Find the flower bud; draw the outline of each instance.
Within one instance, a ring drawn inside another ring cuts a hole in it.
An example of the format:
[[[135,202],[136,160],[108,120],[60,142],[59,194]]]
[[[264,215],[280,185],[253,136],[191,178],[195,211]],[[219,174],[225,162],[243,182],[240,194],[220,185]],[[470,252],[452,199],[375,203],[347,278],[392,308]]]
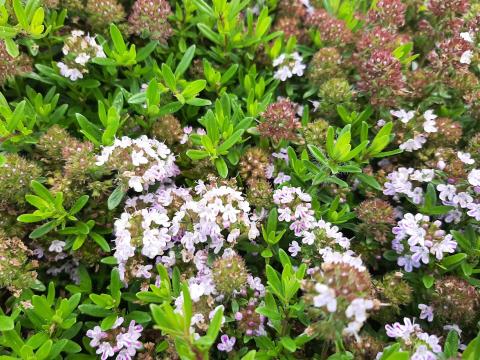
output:
[[[212,267],[212,272],[216,290],[222,294],[230,296],[237,292],[241,291],[246,286],[248,274],[246,268],[243,258],[235,253],[233,253],[215,260]]]
[[[311,61],[308,66],[308,70],[307,75],[310,81],[315,84],[319,85],[328,80],[332,78],[342,77],[343,73],[341,66],[341,62],[342,58],[337,48],[333,47],[324,47],[317,51],[314,55]]]
[[[132,7],[128,20],[131,32],[145,38],[149,37],[153,40],[157,40],[162,43],[166,43],[169,37],[173,34],[173,30],[168,21],[168,17],[172,14],[170,4],[165,0],[136,0]]]
[[[42,172],[39,166],[34,162],[27,160],[15,153],[7,153],[3,156],[5,157],[5,162],[3,166],[1,166],[0,179],[0,192],[1,198],[0,203],[0,207],[4,208],[10,205],[15,205],[22,206],[25,202],[25,195],[30,192],[30,183],[41,176]]]
[[[249,180],[266,179],[266,174],[267,168],[270,164],[269,157],[269,153],[265,150],[259,147],[250,147],[245,151],[240,160],[239,169],[240,174],[243,180]]]
[[[478,320],[478,316],[480,309],[480,296],[476,288],[463,279],[455,276],[447,276],[435,282],[435,292],[432,303],[435,315],[444,321],[458,324],[461,328],[474,323]]]
[[[88,0],[85,9],[88,15],[87,20],[89,24],[93,29],[102,30],[106,29],[111,24],[121,22],[125,18],[126,14],[124,9],[121,3],[117,0]]]
[[[34,270],[37,266],[35,262],[29,260],[29,257],[32,253],[19,238],[15,237],[11,238],[7,238],[2,232],[0,235],[0,288],[5,287],[18,297],[21,293],[23,289],[27,289],[36,283],[37,274]]]

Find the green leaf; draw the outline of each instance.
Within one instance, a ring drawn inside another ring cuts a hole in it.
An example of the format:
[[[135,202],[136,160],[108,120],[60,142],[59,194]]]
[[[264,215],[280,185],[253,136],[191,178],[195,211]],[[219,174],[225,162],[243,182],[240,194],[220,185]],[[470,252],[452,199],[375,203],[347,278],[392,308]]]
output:
[[[235,74],[237,72],[239,65],[237,64],[233,64],[225,71],[221,77],[221,78],[220,82],[223,84],[227,83]]]
[[[11,56],[15,58],[19,56],[19,48],[17,44],[10,38],[5,38],[4,41],[6,47],[7,53]]]
[[[55,202],[54,201],[54,198],[46,187],[39,182],[35,180],[32,180],[31,185],[32,188],[35,193],[43,199],[51,203]]]
[[[447,268],[451,268],[457,265],[461,262],[467,258],[467,254],[463,253],[459,253],[457,254],[445,257],[441,262],[442,266],[446,267]]]
[[[448,334],[447,338],[444,345],[444,355],[448,358],[453,358],[458,355],[458,350],[460,343],[459,335],[458,335],[457,331],[453,330],[451,330]]]
[[[52,310],[45,297],[43,296],[34,295],[31,300],[35,313],[43,319],[50,320],[54,315],[54,311]]]
[[[106,331],[112,328],[112,327],[117,320],[118,318],[119,317],[115,314],[111,314],[113,315],[108,316],[102,320],[100,326],[102,330],[102,331]]]
[[[167,86],[170,90],[175,91],[176,89],[176,80],[175,76],[170,67],[166,64],[162,64],[161,70],[162,72],[163,78]]]
[[[434,283],[435,279],[432,275],[425,274],[422,278],[422,281],[425,287],[426,288],[428,289],[432,287]]]
[[[191,45],[185,52],[181,60],[177,66],[175,70],[175,77],[178,79],[188,68],[194,56],[196,47],[195,45]]]
[[[382,190],[382,188],[380,184],[378,182],[373,176],[362,173],[361,174],[357,174],[356,177],[363,183],[377,190]]]
[[[10,317],[4,316],[0,316],[0,331],[9,331],[14,329],[14,321]]]
[[[124,40],[122,35],[120,31],[116,25],[112,23],[110,26],[110,33],[114,46],[118,53],[123,53],[127,51],[127,48]]]
[[[221,35],[213,31],[210,27],[203,23],[198,23],[197,26],[201,33],[210,40],[218,45],[222,45],[222,39]]]
[[[186,282],[182,284],[183,302],[183,313],[185,320],[185,331],[189,331],[191,323],[192,311],[192,301],[187,283]]]
[[[36,239],[43,236],[52,230],[56,227],[56,225],[55,221],[52,220],[52,221],[46,223],[37,228],[30,233],[29,237],[32,239]]]
[[[89,199],[89,197],[88,195],[84,195],[79,198],[78,198],[74,204],[71,208],[69,212],[70,215],[73,215],[79,212],[87,203]]]
[[[27,17],[23,6],[21,1],[19,0],[13,0],[13,7],[15,15],[19,23],[25,31],[29,29],[29,25]]]
[[[469,343],[467,347],[464,351],[462,355],[462,360],[478,360],[480,357],[480,335],[473,340]]]
[[[297,347],[295,341],[289,337],[282,337],[280,340],[281,343],[284,348],[290,352],[295,352]]]
[[[217,337],[221,327],[223,319],[223,308],[219,307],[216,311],[210,323],[206,336],[207,337],[211,339],[211,343],[212,345],[215,341]]]
[[[113,313],[111,310],[105,309],[97,305],[93,304],[83,304],[78,307],[80,311],[84,314],[90,315],[91,316],[104,318],[112,314]]]
[[[284,295],[283,286],[281,282],[275,269],[269,265],[267,265],[266,270],[267,279],[270,286],[276,295],[280,297],[282,299]]]
[[[187,99],[191,99],[195,96],[199,94],[206,86],[206,81],[204,80],[196,80],[187,84],[187,85],[181,94]]]
[[[110,288],[110,292],[117,305],[119,304],[121,296],[121,290],[122,284],[120,279],[119,272],[117,268],[114,268],[111,273]]]
[[[75,115],[81,129],[80,132],[89,140],[97,146],[101,146],[101,141],[102,135],[101,130],[95,125],[89,121],[88,121],[86,117],[81,114],[77,113]]]
[[[53,344],[52,340],[49,339],[39,348],[35,354],[37,360],[42,360],[47,359],[49,355],[52,348],[52,344]]]
[[[17,219],[17,221],[28,223],[31,223],[41,221],[45,219],[45,218],[46,217],[37,215],[29,214],[21,214]]]
[[[241,358],[241,360],[255,360],[256,356],[256,350],[253,350],[249,351],[246,355]]]
[[[240,129],[236,131],[226,140],[217,148],[218,152],[218,153],[222,154],[225,152],[241,140],[244,130]]]
[[[75,239],[75,240],[72,246],[72,250],[76,251],[77,250],[83,245],[87,237],[86,235],[78,235]]]
[[[267,248],[265,249],[261,252],[261,256],[264,258],[271,258],[273,255],[272,251],[270,250],[272,249]]]
[[[220,157],[220,158],[215,159],[215,165],[217,170],[219,174],[222,178],[226,178],[228,174],[228,168],[226,163],[224,159]]]
[[[123,189],[122,185],[119,185],[110,195],[107,202],[109,211],[114,209],[120,204],[126,193]]]
[[[101,235],[95,232],[91,232],[89,235],[100,247],[104,252],[110,252],[111,250],[109,245],[105,238]]]
[[[158,44],[158,41],[151,41],[145,46],[140,49],[137,53],[136,57],[136,61],[139,62],[143,61],[154,51]]]
[[[207,99],[206,99],[197,98],[187,99],[186,104],[188,104],[194,106],[200,107],[207,106],[211,105],[211,101]]]
[[[189,157],[193,160],[200,160],[205,158],[209,156],[208,152],[207,152],[203,150],[188,150],[186,153],[188,157]]]

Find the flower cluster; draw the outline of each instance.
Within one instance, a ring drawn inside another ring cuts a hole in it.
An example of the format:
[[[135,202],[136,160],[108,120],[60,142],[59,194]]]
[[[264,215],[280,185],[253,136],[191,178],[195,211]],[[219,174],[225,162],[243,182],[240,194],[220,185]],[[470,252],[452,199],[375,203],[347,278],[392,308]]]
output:
[[[83,78],[88,71],[87,65],[90,60],[94,58],[105,58],[106,56],[102,47],[96,41],[95,37],[89,35],[85,35],[84,31],[75,29],[65,41],[62,51],[64,56],[62,61],[56,63],[61,75],[73,81]]]
[[[415,151],[421,149],[431,134],[436,134],[439,130],[437,124],[437,115],[434,114],[432,110],[425,111],[422,116],[423,121],[417,121],[415,111],[406,111],[403,109],[399,110],[391,110],[391,115],[398,119],[401,124],[399,126],[403,141],[399,146],[400,149],[409,152]],[[410,120],[415,119],[414,122]]]
[[[433,255],[436,260],[442,260],[445,254],[455,252],[457,244],[452,235],[448,234],[441,228],[443,223],[439,220],[431,222],[430,217],[420,214],[414,214],[407,213],[397,224],[392,231],[395,235],[395,239],[392,242],[392,248],[399,255],[397,264],[405,269],[405,271],[410,272],[415,268],[419,268],[422,264],[429,264]]]
[[[281,54],[278,58],[274,59],[273,63],[273,67],[278,67],[273,77],[281,81],[285,81],[290,78],[294,75],[299,76],[303,76],[306,66],[303,62],[303,58],[296,52],[290,54]]]
[[[402,350],[407,350],[410,355],[410,359],[415,360],[423,360],[428,359],[435,360],[442,351],[440,340],[436,335],[431,335],[423,331],[419,325],[414,322],[416,321],[409,318],[404,318],[403,324],[398,322],[391,324],[385,325],[386,332],[389,337],[397,339],[402,345]],[[377,359],[382,355],[378,354]]]
[[[105,165],[109,169],[118,173],[119,180],[123,183],[137,192],[141,192],[157,182],[165,182],[178,174],[178,169],[175,163],[175,158],[168,147],[164,144],[158,141],[144,135],[137,139],[132,139],[128,137],[123,137],[114,141],[113,145],[109,146],[103,147],[101,154],[97,156],[97,166]]]
[[[468,174],[466,181],[463,181],[456,185],[454,180],[446,184],[440,184],[436,187],[439,192],[439,197],[442,203],[447,206],[452,206],[455,208],[449,212],[446,217],[446,221],[451,222],[459,222],[463,213],[464,213],[478,221],[480,221],[480,205],[478,201],[478,197],[480,182],[480,170],[476,169],[472,169]],[[475,162],[469,153],[458,152],[457,157],[464,163],[470,165]]]
[[[224,185],[211,185],[200,182],[193,190],[172,186],[160,187],[156,193],[129,199],[126,210],[115,223],[115,240],[116,248],[115,255],[124,278],[136,277],[150,278],[149,271],[153,266],[144,264],[144,259],[135,256],[137,249],[145,258],[152,259],[158,258],[165,266],[169,267],[175,264],[177,255],[185,262],[194,261],[202,248],[217,255],[223,248],[230,248],[234,246],[240,236],[246,236],[253,240],[258,236],[259,232],[250,213],[250,206],[238,190]]]
[[[379,302],[370,297],[371,285],[370,275],[359,258],[353,256],[351,252],[340,253],[328,250],[324,252],[324,261],[320,268],[311,270],[311,280],[306,280],[303,286],[306,303],[312,306],[311,311],[316,314],[319,309],[326,319],[311,326],[310,332],[321,332],[325,336],[325,332],[329,330],[340,331],[347,336],[354,336],[359,340],[359,333],[368,316],[368,312],[380,306]],[[322,317],[318,314],[314,316]]]
[[[387,180],[384,184],[383,194],[390,196],[397,200],[402,196],[408,197],[414,204],[421,204],[424,199],[424,192],[421,186],[414,187],[414,183],[427,183],[433,180],[435,173],[433,169],[425,169],[417,170],[410,168],[401,167],[394,171],[393,171],[387,175]]]
[[[110,329],[103,331],[100,326],[96,326],[85,333],[91,339],[89,344],[103,360],[110,358],[114,358],[118,360],[127,360],[135,358],[137,351],[143,347],[143,343],[139,340],[142,335],[143,327],[140,325],[136,324],[134,320],[129,323],[128,328],[122,327],[125,321],[123,317],[118,317]]]
[[[348,249],[351,241],[340,232],[338,227],[321,219],[317,221],[311,203],[311,196],[300,188],[285,186],[274,191],[273,198],[274,203],[278,206],[278,220],[290,223],[289,228],[293,231],[296,236],[301,238],[302,244],[309,245],[313,245],[317,250],[327,247],[339,247],[344,249]],[[301,248],[297,241],[293,241],[290,245],[289,252],[295,257],[300,252]]]

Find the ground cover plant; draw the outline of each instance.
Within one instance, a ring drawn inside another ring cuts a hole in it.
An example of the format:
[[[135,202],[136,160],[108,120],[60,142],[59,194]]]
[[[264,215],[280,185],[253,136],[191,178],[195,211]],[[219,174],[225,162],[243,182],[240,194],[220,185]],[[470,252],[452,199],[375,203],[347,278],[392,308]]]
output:
[[[480,123],[480,1],[469,0],[0,0],[0,359],[56,360],[113,359],[245,359],[417,360],[480,359]]]

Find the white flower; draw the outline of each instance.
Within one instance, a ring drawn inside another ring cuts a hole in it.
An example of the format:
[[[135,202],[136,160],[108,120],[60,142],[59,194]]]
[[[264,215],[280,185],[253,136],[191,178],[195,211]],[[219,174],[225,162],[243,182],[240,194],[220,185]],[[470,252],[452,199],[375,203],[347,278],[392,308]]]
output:
[[[205,294],[205,286],[204,288],[203,284],[198,284],[194,283],[189,285],[189,290],[191,298],[193,302],[198,302],[201,297],[201,296]]]
[[[468,178],[468,182],[473,186],[480,186],[480,169],[474,169],[469,173]]]
[[[309,0],[300,0],[302,4],[306,7],[307,11],[309,14],[313,13],[315,9],[311,4]]]
[[[397,118],[403,123],[405,124],[409,122],[415,115],[415,111],[410,111],[406,112],[405,110],[401,109],[399,110],[391,110],[390,113]]]
[[[128,182],[129,187],[134,189],[137,192],[142,192],[143,190],[143,185],[141,179],[143,179],[139,176],[134,176],[130,178]]]
[[[421,135],[417,135],[412,139],[410,139],[400,145],[399,148],[408,152],[412,152],[412,151],[420,149],[426,141],[426,140],[425,136]]]
[[[462,208],[466,208],[469,203],[473,202],[473,198],[467,193],[465,192],[461,192],[459,193],[453,197],[452,202],[457,205],[458,205]]]
[[[139,166],[143,164],[147,164],[149,162],[147,158],[144,156],[144,152],[142,151],[136,152],[138,151],[132,151],[132,156],[131,154],[132,160],[132,164],[135,166]]]
[[[293,241],[290,245],[288,249],[288,250],[292,257],[296,257],[299,251],[300,253],[301,249],[301,248],[297,241]]]
[[[458,158],[464,163],[470,165],[474,164],[475,162],[474,158],[473,160],[470,153],[466,152],[458,151],[457,154]]]
[[[291,178],[290,176],[283,173],[284,172],[279,172],[277,176],[274,180],[274,184],[281,184],[287,182],[291,180]]]
[[[424,112],[423,116],[427,121],[431,120],[435,120],[438,116],[434,114],[433,110],[428,110]]]
[[[413,174],[410,177],[411,181],[412,180],[423,182],[429,182],[433,180],[435,174],[433,169],[423,169],[421,170],[415,170]]]
[[[434,114],[432,110],[427,110],[423,115],[425,120],[426,120],[423,125],[424,130],[428,133],[434,133],[438,131],[438,129],[436,126],[436,122],[435,120],[438,116]]]
[[[64,241],[54,240],[53,240],[48,250],[51,252],[55,252],[60,253],[62,252],[66,243]]]
[[[480,221],[480,204],[471,202],[471,203],[468,204],[467,207],[469,210],[467,213],[469,216],[474,218],[478,221]]]
[[[72,37],[77,38],[75,37],[80,37],[84,35],[84,31],[80,30],[72,30],[71,35]]]
[[[438,185],[437,186],[437,190],[440,192],[439,197],[442,201],[452,201],[456,193],[456,187],[453,185],[447,184],[449,185],[440,184]]]
[[[285,81],[295,75],[299,76],[303,76],[306,66],[303,62],[303,58],[296,52],[290,54],[281,54],[278,58],[274,59],[273,64],[274,67],[279,67],[274,74],[274,78],[281,81]]]
[[[292,56],[295,61],[295,62],[292,68],[292,73],[295,75],[299,76],[303,76],[306,65],[302,63],[303,59],[297,52],[296,52],[292,54]]]
[[[80,65],[85,66],[88,61],[89,61],[90,57],[89,55],[85,53],[81,53],[75,58],[75,62]]]
[[[353,317],[356,322],[362,323],[366,321],[367,317],[367,311],[373,308],[373,300],[366,300],[362,298],[357,298],[352,301],[345,311],[345,315],[349,318]]]
[[[313,298],[313,302],[314,306],[318,307],[322,307],[326,306],[328,311],[331,313],[335,312],[337,308],[337,302],[334,290],[323,284],[317,283],[315,286],[315,290],[320,294]]]
[[[460,37],[464,40],[470,43],[473,43],[474,41],[472,36],[470,32],[462,32],[461,34],[460,32]]]
[[[460,60],[460,63],[469,65],[471,62],[473,56],[473,52],[472,50],[468,50],[462,53]]]
[[[273,60],[273,66],[276,67],[283,63],[284,62],[286,58],[286,54],[281,54],[280,56]]]
[[[73,68],[69,68],[67,65],[62,62],[58,62],[57,65],[60,71],[60,74],[65,77],[68,78],[73,81],[83,78],[83,74],[77,69]]]
[[[281,66],[274,74],[274,78],[281,81],[285,81],[289,78],[291,78],[293,74],[292,73],[289,67],[285,66]]]

